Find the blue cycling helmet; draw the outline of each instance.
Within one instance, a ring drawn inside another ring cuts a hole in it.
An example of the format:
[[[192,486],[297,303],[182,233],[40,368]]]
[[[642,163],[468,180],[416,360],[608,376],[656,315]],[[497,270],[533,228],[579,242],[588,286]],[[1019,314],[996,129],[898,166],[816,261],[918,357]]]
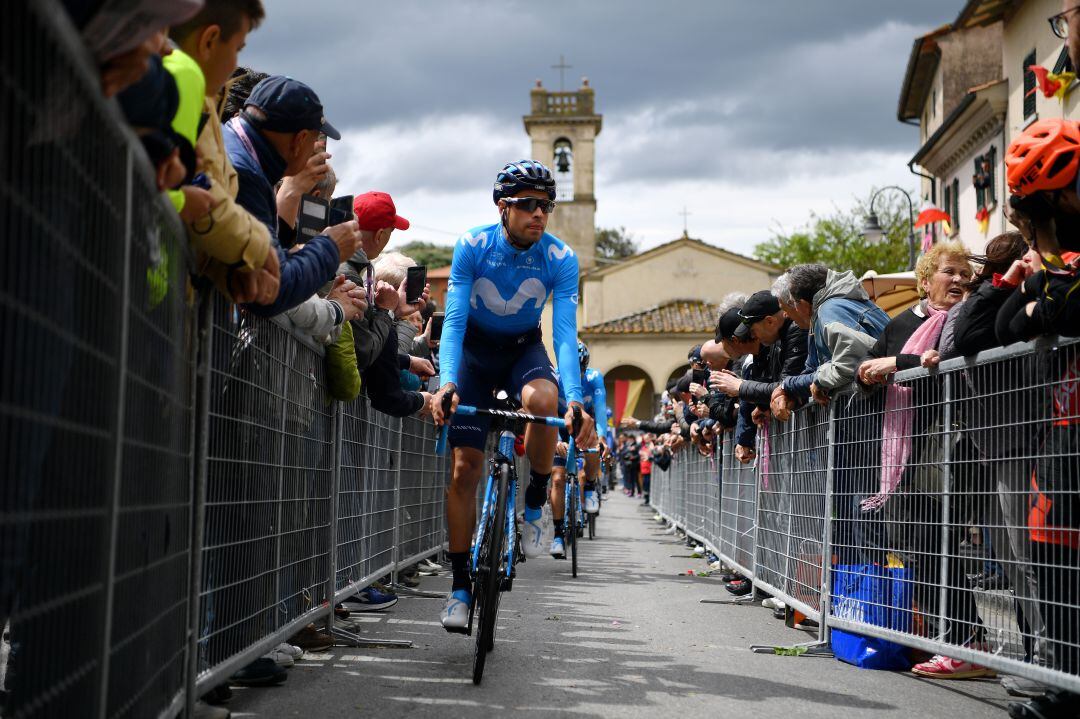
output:
[[[556,195],[556,184],[551,172],[546,166],[535,160],[522,159],[516,162],[508,163],[498,174],[495,181],[493,191],[493,200],[496,205],[500,199],[514,196],[523,190],[538,190],[546,193],[550,201],[554,200]]]
[[[590,355],[588,348],[583,341],[579,340],[578,345],[578,352],[580,368],[583,373],[588,368],[589,367]]]

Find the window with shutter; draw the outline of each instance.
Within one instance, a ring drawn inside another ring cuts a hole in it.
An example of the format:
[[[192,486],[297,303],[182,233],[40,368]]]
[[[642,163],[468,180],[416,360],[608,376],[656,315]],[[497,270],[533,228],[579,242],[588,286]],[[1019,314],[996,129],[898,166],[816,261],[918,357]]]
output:
[[[1029,68],[1037,63],[1035,50],[1033,50],[1024,58],[1022,67],[1023,75],[1023,116],[1025,120],[1035,115],[1036,109],[1036,98],[1035,94],[1036,82],[1036,78],[1034,73]]]
[[[943,200],[942,205],[943,210],[950,215],[951,224],[956,221],[952,218],[952,211],[951,200],[952,194],[950,185],[944,185],[942,189]]]
[[[952,209],[951,214],[953,221],[952,227],[954,235],[959,233],[960,228],[959,205],[959,187],[958,178],[953,179],[951,190],[952,192]]]
[[[1069,56],[1067,47],[1063,47],[1059,55],[1052,72],[1059,75],[1062,72],[1073,72],[1074,70]]]
[[[976,201],[978,211],[996,205],[995,179],[996,147],[992,145],[985,154],[974,157],[973,183],[976,193]]]
[[[973,184],[975,189],[977,209],[981,210],[985,205],[985,195],[984,191],[985,175],[983,169],[984,155],[979,155],[974,158]]]

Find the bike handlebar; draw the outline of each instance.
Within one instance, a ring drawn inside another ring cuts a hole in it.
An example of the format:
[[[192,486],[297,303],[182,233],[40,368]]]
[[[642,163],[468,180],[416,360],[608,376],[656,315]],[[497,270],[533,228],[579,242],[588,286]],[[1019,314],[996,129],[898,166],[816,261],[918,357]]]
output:
[[[496,409],[486,409],[468,405],[458,405],[455,413],[462,416],[470,416],[483,415],[560,428],[565,425],[564,419],[559,417],[549,417],[533,415],[527,413]],[[449,417],[447,417],[438,437],[435,450],[438,455],[445,455],[449,425]],[[450,391],[444,396],[443,405],[444,414],[448,416],[454,392]],[[575,407],[575,424],[579,431],[581,422],[580,408]]]

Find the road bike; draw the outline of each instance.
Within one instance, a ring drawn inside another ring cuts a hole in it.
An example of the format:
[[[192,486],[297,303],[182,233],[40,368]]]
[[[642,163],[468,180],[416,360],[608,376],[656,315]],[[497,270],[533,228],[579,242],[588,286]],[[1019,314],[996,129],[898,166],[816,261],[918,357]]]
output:
[[[507,409],[485,409],[459,404],[455,414],[462,416],[489,416],[494,420],[489,431],[498,433],[498,444],[489,462],[490,468],[484,489],[482,506],[470,555],[470,574],[473,582],[472,593],[473,600],[467,626],[462,633],[472,636],[474,621],[476,625],[473,665],[473,684],[479,684],[482,679],[487,653],[493,650],[497,618],[501,592],[512,590],[516,564],[525,560],[516,510],[518,483],[513,461],[515,437],[524,423],[542,424],[552,427],[564,427],[563,418],[536,416],[518,411],[509,401],[505,392],[500,392],[496,398]],[[445,453],[448,426],[444,426],[435,448],[438,454]],[[448,415],[453,393],[448,393],[444,400],[444,410]],[[580,410],[575,407],[575,428],[580,424]]]

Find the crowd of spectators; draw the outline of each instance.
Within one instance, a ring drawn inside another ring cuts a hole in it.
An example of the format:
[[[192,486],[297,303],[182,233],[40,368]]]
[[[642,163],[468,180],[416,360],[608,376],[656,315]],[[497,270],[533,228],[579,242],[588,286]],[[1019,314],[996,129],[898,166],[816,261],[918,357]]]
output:
[[[1009,218],[1019,230],[994,237],[978,257],[953,242],[940,241],[920,257],[915,272],[920,301],[892,318],[872,302],[853,273],[811,263],[789,267],[770,288],[726,298],[719,311],[713,340],[689,350],[690,369],[669,388],[653,421],[626,420],[614,450],[625,493],[649,504],[651,472],[666,470],[679,451],[713,456],[721,442],[733,442],[735,460],[746,465],[767,451],[769,429],[806,405],[842,402],[847,416],[883,416],[876,430],[867,422],[841,423],[834,439],[838,562],[885,564],[890,549],[907,550],[920,606],[935,606],[942,591],[951,621],[933,631],[948,642],[985,648],[987,641],[967,576],[954,576],[940,588],[933,558],[942,546],[957,555],[976,527],[1000,569],[997,581],[1012,589],[1026,658],[1080,676],[1080,512],[1077,353],[1072,349],[1015,363],[1028,382],[1018,394],[1000,374],[970,374],[967,391],[986,399],[959,419],[967,431],[952,450],[956,497],[946,522],[939,521],[940,506],[917,498],[918,468],[942,443],[939,384],[894,382],[894,373],[1045,335],[1080,336],[1080,202],[1077,192],[1080,125],[1065,119],[1035,121],[1008,149]],[[144,147],[157,183],[183,222],[196,257],[193,284],[216,292],[251,318],[277,317],[325,348],[327,385],[333,398],[347,402],[365,391],[374,410],[397,417],[430,413],[429,380],[438,373],[438,342],[432,338],[433,304],[426,289],[417,302],[406,299],[406,272],[416,262],[401,253],[385,251],[394,233],[410,228],[388,193],[355,187],[350,213],[310,235],[300,231],[303,198],[339,198],[328,142],[342,140],[312,86],[298,79],[238,68],[238,55],[265,17],[261,0],[185,0],[116,10],[109,3],[63,2],[99,66],[102,94],[115,98]],[[233,684],[278,684],[300,651],[329,648],[333,639],[311,627],[238,673]],[[937,655],[915,665],[913,672],[936,679],[990,675],[977,664]],[[1080,698],[1062,690],[1043,688],[1015,716],[1063,716]],[[395,599],[380,587],[370,587],[336,608],[339,613],[389,607]],[[727,584],[734,593],[752,592],[752,584],[732,573]],[[227,711],[201,705],[201,716],[227,716]]]
[[[731,294],[720,306],[714,339],[689,351],[690,369],[669,386],[653,421],[624,418],[617,451],[626,493],[648,492],[644,461],[691,450],[712,457],[722,442],[732,443],[735,461],[746,465],[769,453],[769,437],[806,406],[837,404],[833,504],[835,561],[842,565],[907,566],[915,607],[937,607],[945,594],[946,620],[938,627],[935,608],[914,629],[957,645],[992,651],[976,599],[976,591],[1007,588],[1012,596],[1026,661],[1041,663],[1073,675],[1080,671],[1080,542],[1080,470],[1077,466],[1077,351],[1068,346],[1051,355],[1027,355],[994,371],[967,371],[954,390],[951,433],[943,425],[941,385],[934,372],[942,361],[1045,335],[1076,336],[1079,301],[1071,292],[1080,284],[1080,198],[1077,194],[1080,124],[1066,120],[1046,120],[1034,124],[1013,142],[1007,154],[1010,220],[1018,229],[990,239],[983,254],[972,255],[959,243],[943,239],[921,255],[914,272],[919,301],[891,318],[871,300],[854,274],[811,263],[790,267],[768,288],[749,295]],[[1007,690],[1031,701],[1012,705],[1013,716],[1068,716],[1080,697],[1015,677],[1002,677]],[[987,667],[938,654],[915,663],[911,671],[924,677],[952,679],[994,675]],[[958,559],[974,545],[982,545],[987,556],[984,572],[965,575],[963,561],[953,561],[943,586],[940,575],[942,547]],[[952,504],[942,509],[940,475],[943,443],[951,444]],[[753,592],[753,584],[728,569],[724,580],[733,594]],[[916,378],[896,381],[896,373],[920,367],[930,370]],[[780,600],[769,597],[764,604],[782,616],[790,613]]]

